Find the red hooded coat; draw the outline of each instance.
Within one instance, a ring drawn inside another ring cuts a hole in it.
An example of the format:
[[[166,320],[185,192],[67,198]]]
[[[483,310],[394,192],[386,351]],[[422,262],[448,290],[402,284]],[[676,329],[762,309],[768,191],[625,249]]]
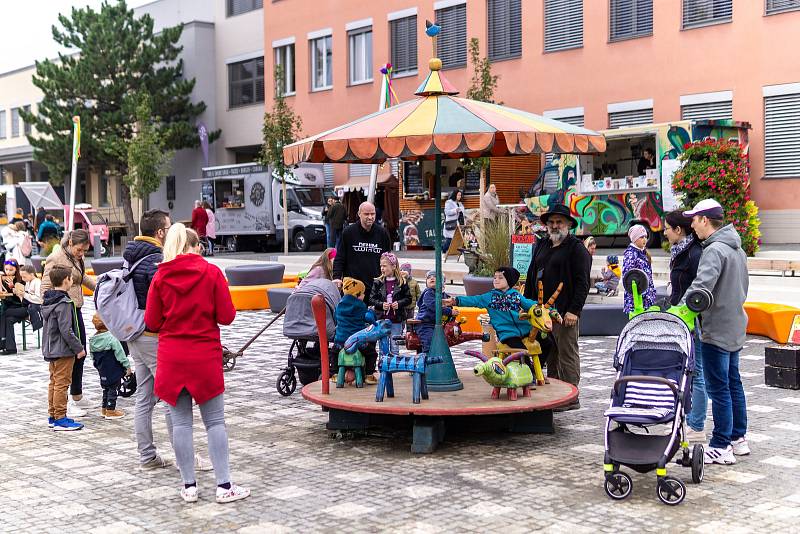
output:
[[[183,254],[170,261],[159,265],[148,294],[145,317],[148,330],[159,333],[157,368],[154,387],[156,395],[174,407],[181,391],[186,388],[196,402],[202,404],[224,392],[224,385],[219,324],[230,325],[236,316],[226,280],[219,268],[195,254]]]

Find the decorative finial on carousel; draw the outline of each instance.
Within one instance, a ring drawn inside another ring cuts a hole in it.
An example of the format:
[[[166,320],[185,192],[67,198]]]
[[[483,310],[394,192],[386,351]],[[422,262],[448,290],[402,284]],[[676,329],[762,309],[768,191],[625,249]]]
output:
[[[433,50],[433,57],[429,61],[429,68],[433,71],[437,71],[441,69],[442,63],[437,54],[437,38],[442,28],[438,25],[426,20],[426,35],[432,38]]]

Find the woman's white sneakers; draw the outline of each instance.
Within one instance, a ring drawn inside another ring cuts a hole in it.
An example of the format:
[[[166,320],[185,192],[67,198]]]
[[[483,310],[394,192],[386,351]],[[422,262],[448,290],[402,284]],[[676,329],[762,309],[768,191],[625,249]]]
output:
[[[736,463],[736,459],[734,455],[733,447],[729,445],[727,448],[706,447],[704,454],[704,463],[708,464],[717,463],[715,464],[731,465]]]
[[[246,488],[232,484],[231,485],[230,489],[225,489],[217,486],[216,495],[216,502],[221,503],[227,503],[246,498],[250,496],[250,490]]]
[[[185,502],[196,502],[198,499],[198,491],[197,486],[191,486],[187,488],[183,488],[179,491],[181,496]]]
[[[750,455],[751,451],[745,437],[744,436],[736,440],[731,443],[733,450],[733,454],[737,456],[741,456]]]

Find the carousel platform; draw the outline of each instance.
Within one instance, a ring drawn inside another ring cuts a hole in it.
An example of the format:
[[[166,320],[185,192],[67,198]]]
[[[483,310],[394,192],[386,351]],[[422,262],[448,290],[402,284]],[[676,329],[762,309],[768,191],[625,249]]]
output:
[[[518,400],[508,400],[504,388],[499,399],[490,399],[492,387],[469,369],[460,369],[458,375],[464,386],[462,390],[447,392],[430,392],[430,398],[414,405],[411,400],[411,377],[400,373],[394,375],[395,398],[385,398],[383,402],[375,402],[376,386],[336,388],[331,382],[329,394],[323,394],[321,380],[307,385],[302,390],[303,397],[327,410],[329,418],[326,428],[330,431],[357,431],[364,432],[385,430],[410,432],[412,436],[411,452],[416,453],[432,453],[449,433],[463,432],[554,433],[553,409],[570,403],[578,398],[578,390],[570,384],[552,378],[547,385],[537,387],[528,398],[522,397],[520,388]]]

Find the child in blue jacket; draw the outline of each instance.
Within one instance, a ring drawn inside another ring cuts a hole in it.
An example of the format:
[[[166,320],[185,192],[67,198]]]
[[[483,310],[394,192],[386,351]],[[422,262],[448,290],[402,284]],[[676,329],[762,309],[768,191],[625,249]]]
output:
[[[415,318],[421,322],[415,329],[419,337],[421,347],[420,352],[426,353],[429,351],[435,325],[436,311],[435,307],[436,299],[436,272],[432,270],[426,273],[426,288],[421,294],[418,300],[418,311]],[[442,317],[451,317],[457,315],[458,311],[454,310],[450,307],[442,307]],[[442,292],[443,299],[449,298],[448,294]]]
[[[493,283],[494,289],[486,293],[475,296],[460,296],[442,300],[444,306],[467,306],[487,309],[492,327],[496,332],[498,340],[512,348],[526,349],[522,339],[529,335],[531,328],[530,323],[519,318],[520,311],[526,312],[537,303],[526,298],[513,287],[518,281],[521,274],[515,269],[507,266],[498,268],[494,275]]]
[[[339,350],[350,336],[374,323],[376,319],[375,314],[369,310],[364,302],[366,288],[363,282],[353,278],[345,277],[342,284],[342,290],[344,294],[335,311],[336,331],[334,341],[336,345],[330,353],[331,368],[331,380],[335,382],[338,372],[338,354]],[[359,348],[365,359],[365,384],[376,384],[377,380],[374,375],[377,357],[374,344],[368,344]]]

